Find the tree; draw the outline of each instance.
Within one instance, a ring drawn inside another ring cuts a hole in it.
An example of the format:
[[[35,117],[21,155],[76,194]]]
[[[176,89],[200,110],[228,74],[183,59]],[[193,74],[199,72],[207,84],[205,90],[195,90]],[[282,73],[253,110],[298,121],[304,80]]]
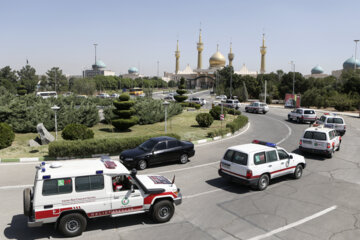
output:
[[[17,78],[16,73],[15,71],[11,70],[10,66],[3,67],[5,68],[0,69],[0,86],[1,86],[5,87],[8,91],[12,93],[16,93]]]
[[[19,71],[17,73],[19,77],[19,81],[21,85],[23,85],[27,92],[27,93],[31,93],[35,91],[37,89],[35,89],[38,82],[38,77],[36,74],[36,70],[32,67],[30,65],[26,65]]]
[[[90,78],[86,78],[82,79],[80,78],[76,78],[72,80],[71,89],[71,91],[78,94],[87,95],[92,95],[95,93],[96,89],[96,84],[94,80]]]
[[[113,112],[117,117],[118,118],[112,120],[112,125],[118,130],[119,130],[123,131],[128,129],[134,125],[138,122],[138,118],[136,116],[132,116],[137,112],[131,107],[136,103],[134,101],[130,100],[130,96],[127,94],[121,94],[119,98],[119,100],[115,100],[113,103],[116,108],[116,109],[113,110]]]
[[[180,80],[180,84],[177,91],[176,89],[176,91],[179,95],[174,96],[175,100],[178,102],[184,102],[188,97],[183,95],[188,91],[186,90],[185,89],[185,80],[182,76]]]
[[[68,91],[68,83],[67,79],[65,75],[63,75],[62,70],[58,67],[54,67],[49,70],[48,70],[46,74],[47,76],[47,80],[46,84],[49,88],[49,90],[58,91]]]

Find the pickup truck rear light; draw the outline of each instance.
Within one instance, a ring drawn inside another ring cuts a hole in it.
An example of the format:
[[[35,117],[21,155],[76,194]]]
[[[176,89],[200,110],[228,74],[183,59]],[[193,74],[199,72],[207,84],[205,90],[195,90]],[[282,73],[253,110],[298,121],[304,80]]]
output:
[[[327,143],[327,148],[331,148],[331,144],[329,143]]]
[[[302,140],[300,140],[299,143],[299,145],[302,145]]]
[[[346,129],[346,125],[344,125],[344,131]]]
[[[249,179],[252,177],[252,170],[247,170],[246,174],[246,178]]]

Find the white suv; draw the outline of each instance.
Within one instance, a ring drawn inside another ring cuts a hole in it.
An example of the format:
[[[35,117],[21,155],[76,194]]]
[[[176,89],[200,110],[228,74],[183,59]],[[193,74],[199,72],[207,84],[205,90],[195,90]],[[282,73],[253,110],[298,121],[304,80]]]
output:
[[[309,152],[313,153],[324,154],[331,158],[335,150],[338,151],[340,150],[341,138],[336,131],[336,130],[329,128],[316,124],[314,124],[313,127],[307,128],[304,133],[299,143],[299,150],[305,152]]]
[[[67,237],[81,235],[86,228],[87,222],[90,219],[105,216],[115,217],[149,212],[155,222],[166,222],[170,220],[174,213],[174,205],[181,204],[182,198],[180,191],[173,182],[162,176],[156,175],[136,175],[136,169],[130,173],[120,162],[112,161],[108,158],[104,158],[101,160],[78,160],[61,162],[57,162],[50,164],[42,163],[37,168],[33,187],[24,190],[24,213],[28,218],[28,227],[40,226],[46,223],[55,223],[59,231]]]
[[[304,157],[300,155],[288,152],[282,148],[278,147],[273,143],[271,143],[255,140],[250,144],[245,144],[231,147],[227,149],[223,158],[220,163],[219,175],[230,180],[237,181],[258,189],[259,190],[265,190],[269,184],[270,179],[285,175],[291,174],[296,180],[302,176],[302,172],[306,165]]]
[[[288,116],[288,120],[290,121],[292,120],[297,122],[298,123],[308,122],[313,123],[316,121],[317,117],[315,111],[311,109],[299,108],[297,108],[289,113]]]
[[[340,116],[337,115],[333,113],[332,114],[326,113],[320,117],[317,122],[318,124],[322,124],[326,127],[335,129],[342,137],[345,134],[346,130],[346,125],[344,119]]]

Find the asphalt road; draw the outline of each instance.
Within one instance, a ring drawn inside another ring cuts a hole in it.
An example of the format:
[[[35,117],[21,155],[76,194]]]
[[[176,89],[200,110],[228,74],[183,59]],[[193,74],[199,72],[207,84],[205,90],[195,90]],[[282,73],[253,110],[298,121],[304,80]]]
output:
[[[100,218],[89,222],[86,232],[81,236],[73,239],[195,239],[288,239],[294,240],[317,239],[360,239],[360,122],[359,118],[344,117],[347,124],[347,132],[343,138],[341,149],[332,159],[313,155],[306,155],[307,166],[301,179],[296,180],[286,177],[272,181],[270,186],[264,191],[260,192],[235,183],[229,183],[219,177],[217,172],[220,160],[227,147],[250,142],[254,139],[264,140],[277,143],[289,151],[297,151],[300,136],[308,125],[289,122],[285,119],[289,110],[271,108],[269,114],[246,114],[250,120],[250,127],[241,134],[231,138],[197,146],[195,156],[185,165],[178,164],[153,167],[140,173],[159,173],[171,179],[176,174],[176,184],[181,190],[184,198],[182,204],[176,207],[175,214],[170,222],[163,224],[154,224],[147,215],[135,215],[116,218]],[[0,164],[0,204],[1,208],[0,225],[0,239],[57,239],[62,238],[50,224],[39,228],[27,228],[26,219],[22,213],[22,192],[24,187],[33,183],[35,171],[33,163],[25,164]]]

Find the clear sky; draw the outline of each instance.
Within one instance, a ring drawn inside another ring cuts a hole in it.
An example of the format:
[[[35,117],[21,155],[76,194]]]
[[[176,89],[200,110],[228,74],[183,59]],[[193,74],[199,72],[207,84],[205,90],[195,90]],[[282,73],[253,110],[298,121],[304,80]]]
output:
[[[308,75],[312,67],[318,64],[322,66],[326,73],[342,68],[342,63],[356,53],[354,39],[360,39],[360,0],[250,0],[216,1],[212,0],[174,1],[169,0],[117,1],[92,1],[70,0],[54,1],[2,0],[1,4],[0,25],[0,68],[9,65],[16,71],[25,65],[27,58],[38,74],[42,74],[52,67],[56,66],[61,68],[65,74],[80,75],[83,68],[89,68],[94,61],[94,43],[98,44],[98,58],[117,74],[124,73],[132,66],[139,67],[141,73],[147,75],[157,75],[157,61],[159,61],[160,76],[164,71],[175,72],[175,61],[176,39],[180,44],[180,70],[184,69],[187,63],[194,69],[197,64],[196,44],[201,21],[204,46],[203,57],[203,67],[209,67],[208,59],[216,50],[216,44],[219,44],[219,49],[227,59],[230,41],[232,41],[235,55],[234,64],[235,70],[239,70],[244,62],[251,71],[260,71],[260,49],[262,32],[265,32],[267,49],[266,62],[266,72],[282,69],[286,72],[291,70],[290,61],[295,61],[296,70]]]

